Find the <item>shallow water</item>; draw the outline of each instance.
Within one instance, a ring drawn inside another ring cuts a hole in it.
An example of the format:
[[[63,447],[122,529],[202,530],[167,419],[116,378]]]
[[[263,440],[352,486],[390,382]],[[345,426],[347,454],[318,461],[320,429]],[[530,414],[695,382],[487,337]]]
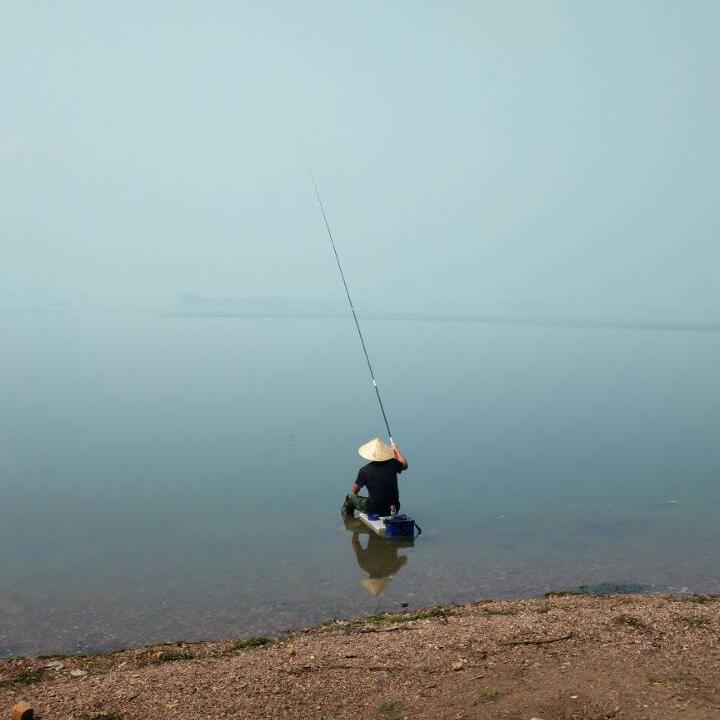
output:
[[[485,597],[511,597],[582,585],[630,585],[648,590],[719,591],[720,417],[720,333],[714,328],[538,322],[394,320],[365,319],[364,327],[395,434],[412,466],[401,478],[402,508],[416,517],[424,533],[413,547],[388,548],[339,518],[339,506],[361,462],[354,449],[383,430],[351,320],[342,318],[187,317],[133,313],[39,312],[0,311],[2,405],[0,427],[0,656],[109,649],[155,641],[267,634],[337,616]]]

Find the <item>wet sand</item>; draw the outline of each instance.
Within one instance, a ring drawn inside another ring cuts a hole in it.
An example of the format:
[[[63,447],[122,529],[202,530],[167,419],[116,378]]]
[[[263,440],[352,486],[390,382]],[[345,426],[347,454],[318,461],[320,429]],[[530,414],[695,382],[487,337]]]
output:
[[[258,638],[213,643],[156,645],[107,655],[51,658],[17,659],[0,663],[0,715],[5,717],[16,702],[27,700],[43,720],[103,720],[231,718],[299,718],[311,720],[445,718],[456,720],[503,718],[526,720],[625,718],[720,718],[720,598],[700,596],[679,597],[623,595],[603,596],[553,595],[545,598],[503,602],[484,602],[335,622],[273,638]]]

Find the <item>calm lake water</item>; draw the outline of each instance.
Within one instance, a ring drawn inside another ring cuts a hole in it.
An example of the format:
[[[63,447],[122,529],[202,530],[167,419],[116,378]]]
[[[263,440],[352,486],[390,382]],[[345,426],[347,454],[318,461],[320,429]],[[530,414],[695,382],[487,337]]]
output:
[[[416,517],[425,532],[412,548],[374,542],[339,519],[339,506],[361,463],[356,447],[384,430],[350,318],[179,317],[134,313],[4,311],[0,312],[0,655],[105,650],[163,640],[193,640],[272,633],[334,617],[460,600],[540,594],[546,590],[607,583],[656,590],[720,592],[720,387],[720,333],[714,330],[573,324],[364,319],[364,328],[396,438],[412,466],[401,478],[403,509]]]

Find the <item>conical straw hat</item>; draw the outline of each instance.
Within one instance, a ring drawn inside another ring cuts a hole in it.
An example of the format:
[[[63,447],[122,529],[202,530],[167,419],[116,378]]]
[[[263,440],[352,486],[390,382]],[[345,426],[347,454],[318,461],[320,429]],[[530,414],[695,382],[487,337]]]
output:
[[[360,584],[370,593],[375,596],[381,595],[391,580],[390,576],[382,578],[366,578],[360,581]]]
[[[377,437],[367,443],[361,446],[358,450],[359,455],[363,458],[370,461],[385,461],[394,457],[393,449]]]

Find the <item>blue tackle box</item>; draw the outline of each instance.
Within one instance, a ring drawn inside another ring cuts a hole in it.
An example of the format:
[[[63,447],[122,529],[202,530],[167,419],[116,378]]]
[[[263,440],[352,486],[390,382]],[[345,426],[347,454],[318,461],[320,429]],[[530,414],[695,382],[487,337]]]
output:
[[[405,515],[396,515],[393,517],[388,517],[383,519],[385,526],[386,536],[390,538],[408,538],[413,539],[415,536],[415,520]]]

